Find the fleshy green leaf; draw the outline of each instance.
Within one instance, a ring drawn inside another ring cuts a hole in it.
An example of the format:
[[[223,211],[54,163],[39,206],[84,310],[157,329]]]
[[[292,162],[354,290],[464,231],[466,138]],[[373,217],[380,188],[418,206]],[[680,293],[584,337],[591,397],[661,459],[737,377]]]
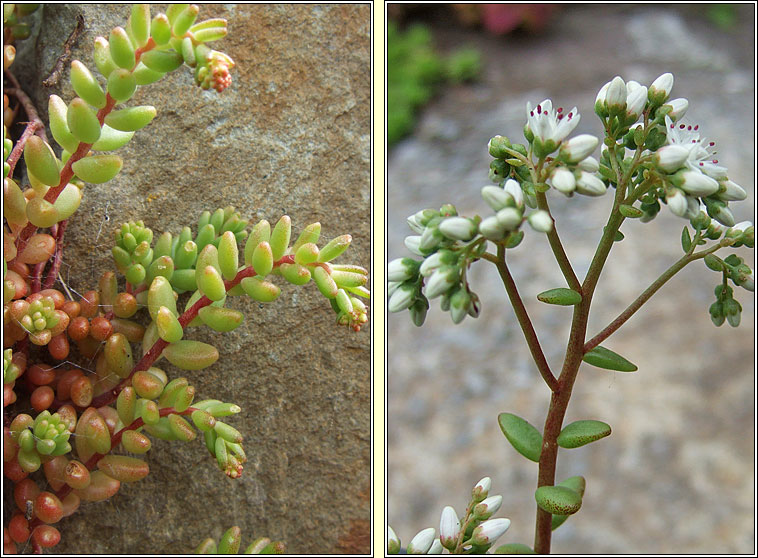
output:
[[[535,492],[535,499],[539,507],[549,513],[559,515],[570,515],[575,513],[581,508],[582,498],[575,490],[562,486],[541,486]]]
[[[555,288],[543,292],[537,295],[539,301],[549,304],[569,306],[570,305],[575,305],[581,302],[582,298],[581,294],[571,289],[565,288]]]
[[[116,176],[121,169],[123,164],[122,158],[117,155],[111,155],[103,154],[101,155],[92,155],[73,163],[72,168],[76,175],[83,180],[90,183],[99,184],[107,182]]]
[[[498,422],[503,433],[514,448],[525,457],[535,462],[539,462],[543,440],[539,431],[532,425],[522,418],[510,413],[501,413],[498,417]]]
[[[601,368],[625,372],[633,372],[638,370],[638,367],[623,357],[612,351],[601,346],[598,346],[583,355],[583,360],[589,364]]]
[[[520,543],[508,543],[500,546],[495,549],[494,554],[537,554],[532,548],[527,545]]]
[[[557,439],[558,446],[565,448],[577,448],[610,435],[611,431],[611,426],[601,421],[593,420],[581,420],[572,423],[563,428]]]

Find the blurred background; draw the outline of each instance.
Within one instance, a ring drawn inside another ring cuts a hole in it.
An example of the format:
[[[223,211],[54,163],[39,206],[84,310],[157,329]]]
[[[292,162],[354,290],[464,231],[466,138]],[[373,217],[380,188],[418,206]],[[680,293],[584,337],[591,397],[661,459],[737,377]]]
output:
[[[685,120],[698,125],[708,139],[716,142],[717,159],[729,169],[729,177],[748,191],[747,200],[730,204],[737,221],[755,220],[755,8],[754,4],[556,5],[431,5],[393,4],[388,7],[388,260],[405,256],[406,217],[423,208],[452,203],[466,216],[491,212],[478,193],[488,182],[487,140],[498,133],[522,142],[526,103],[551,98],[556,106],[577,107],[583,118],[574,133],[602,134],[600,122],[592,110],[598,89],[616,75],[648,85],[664,71],[675,75],[672,97],[686,97],[690,104]],[[640,371],[629,375],[582,366],[565,422],[591,418],[610,423],[613,435],[581,449],[559,452],[557,480],[580,474],[588,480],[582,510],[553,534],[554,553],[749,553],[755,546],[755,321],[753,293],[734,288],[743,310],[740,328],[712,325],[708,312],[719,277],[698,261],[680,272],[604,345],[634,361]],[[510,530],[497,542],[533,543],[537,466],[515,452],[497,427],[497,413],[512,411],[542,429],[550,394],[534,366],[494,266],[483,262],[471,268],[471,286],[484,303],[481,316],[454,326],[435,298],[423,328],[413,326],[407,312],[388,317],[388,519],[405,546],[420,529],[438,525],[443,506],[451,505],[462,514],[473,486],[483,476],[492,477],[492,492],[505,498],[498,516],[512,519]],[[664,208],[652,223],[626,222],[621,229],[628,238],[614,246],[594,299],[588,334],[595,335],[681,255],[680,234],[685,222]],[[512,253],[510,266],[553,370],[561,365],[572,311],[537,303],[536,293],[564,284],[545,239],[528,229],[523,244]],[[561,237],[579,278],[584,278],[613,197],[568,199],[552,190],[548,195]],[[748,266],[755,267],[753,250],[739,249]]]

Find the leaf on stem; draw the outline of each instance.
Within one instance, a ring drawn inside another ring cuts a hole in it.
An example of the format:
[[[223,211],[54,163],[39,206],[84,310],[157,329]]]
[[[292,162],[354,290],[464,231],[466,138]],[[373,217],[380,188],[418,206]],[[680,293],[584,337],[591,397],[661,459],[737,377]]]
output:
[[[569,449],[573,448],[577,448],[610,435],[611,431],[611,426],[601,421],[593,420],[581,420],[572,423],[563,428],[557,439],[557,443],[561,447]]]
[[[539,462],[542,445],[542,436],[536,428],[525,420],[518,416],[510,413],[501,413],[498,417],[498,422],[502,431],[507,439],[516,450],[525,457],[535,462]]]
[[[602,346],[597,346],[583,355],[583,361],[594,366],[605,369],[626,372],[633,372],[638,370],[638,367],[620,355]]]

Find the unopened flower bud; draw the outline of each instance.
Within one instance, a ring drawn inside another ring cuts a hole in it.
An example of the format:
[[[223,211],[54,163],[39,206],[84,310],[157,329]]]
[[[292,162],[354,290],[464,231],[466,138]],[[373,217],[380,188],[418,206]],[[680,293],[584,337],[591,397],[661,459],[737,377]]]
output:
[[[641,113],[647,102],[647,88],[637,82],[632,80],[627,83],[627,97],[626,101],[627,105],[627,116],[636,119]]]
[[[564,167],[558,167],[553,172],[550,179],[553,187],[557,190],[566,195],[571,194],[576,188],[576,181],[572,172],[568,169]]]
[[[655,154],[655,159],[657,167],[666,173],[674,172],[683,166],[689,155],[689,150],[679,145],[667,145],[657,150]]]
[[[581,161],[590,155],[595,149],[599,142],[598,138],[589,134],[580,134],[561,144],[561,154],[565,156],[569,162],[574,163]]]
[[[648,96],[649,100],[657,105],[663,104],[667,99],[673,87],[673,83],[674,79],[672,74],[667,72],[658,77],[651,85],[648,91]]]
[[[712,204],[709,209],[709,214],[720,223],[726,227],[730,227],[734,225],[735,221],[732,213],[726,205],[722,205]]]
[[[517,229],[520,225],[523,218],[521,212],[515,208],[511,207],[506,207],[498,212],[496,216],[498,222],[504,229],[509,231]]]
[[[415,286],[411,283],[403,283],[400,287],[396,289],[390,297],[388,305],[388,310],[391,312],[399,312],[408,308],[412,305],[416,298],[417,290]]]
[[[487,498],[489,491],[491,487],[491,481],[490,477],[483,477],[475,486],[472,491],[472,499],[477,502],[480,502]]]
[[[591,173],[596,173],[599,169],[599,164],[598,160],[591,156],[584,159],[577,164],[577,168],[586,172]]]
[[[717,181],[701,172],[687,169],[678,172],[671,177],[671,182],[676,186],[682,189],[687,193],[697,197],[703,197],[708,196],[718,191],[719,185]]]
[[[495,216],[491,216],[486,218],[480,223],[479,228],[480,233],[489,240],[495,241],[504,240],[506,232],[505,228]]]
[[[482,188],[481,193],[483,199],[494,211],[498,211],[511,204],[516,204],[512,196],[506,192],[505,192],[503,188],[495,186],[486,186]]]
[[[605,102],[609,111],[613,110],[620,111],[625,109],[626,107],[627,92],[626,85],[620,76],[617,76],[611,81],[605,96]]]
[[[460,521],[453,507],[447,505],[442,512],[440,522],[440,535],[439,539],[443,547],[451,551],[457,546],[457,541],[460,530]]]
[[[475,235],[477,231],[477,226],[470,219],[462,217],[450,217],[441,222],[437,230],[446,237],[453,240],[467,241],[472,239]]]
[[[433,273],[426,284],[425,295],[429,298],[434,298],[443,294],[449,290],[452,286],[458,282],[459,278],[458,268],[454,266],[448,266],[439,269]]]
[[[415,278],[418,272],[419,266],[420,265],[418,261],[411,258],[398,258],[388,263],[387,274],[388,281],[400,282]]]
[[[503,499],[501,495],[495,495],[487,498],[475,506],[474,511],[474,516],[478,519],[486,520],[496,513],[501,506]]]
[[[504,159],[510,157],[510,154],[504,149],[512,147],[508,138],[503,136],[497,135],[488,141],[488,151],[491,156],[500,159]]]
[[[421,251],[420,247],[421,235],[411,235],[404,238],[404,243],[407,249],[414,254],[421,256],[425,255]]]
[[[513,179],[508,179],[505,183],[503,188],[505,192],[511,195],[517,207],[522,208],[524,204],[524,196],[521,187],[517,181]]]
[[[728,179],[720,182],[720,189],[718,195],[719,199],[726,201],[741,201],[747,198],[747,192],[740,186],[732,181]]]
[[[551,217],[547,211],[542,210],[538,210],[531,213],[528,218],[529,223],[535,231],[547,233],[551,231],[553,227],[553,222]]]
[[[430,548],[427,552],[428,555],[441,554],[443,553],[443,547],[439,539],[435,539],[432,544]]]
[[[594,174],[592,173],[580,170],[576,182],[576,191],[581,194],[591,196],[602,196],[607,191],[607,187],[603,181]]]
[[[491,519],[484,522],[475,528],[472,535],[472,542],[474,545],[481,546],[491,544],[506,532],[510,525],[511,521],[506,518],[498,518],[496,519]]]
[[[682,118],[686,112],[688,108],[688,103],[687,99],[683,98],[677,98],[667,103],[663,106],[670,106],[671,108],[670,112],[668,112],[668,116],[672,121],[676,121]]]
[[[666,201],[669,208],[674,215],[681,217],[685,217],[688,209],[687,199],[684,193],[677,188],[672,188],[666,191]]]
[[[434,528],[428,528],[423,530],[413,537],[407,548],[407,554],[426,554],[430,549],[436,537],[435,536],[436,533]]]

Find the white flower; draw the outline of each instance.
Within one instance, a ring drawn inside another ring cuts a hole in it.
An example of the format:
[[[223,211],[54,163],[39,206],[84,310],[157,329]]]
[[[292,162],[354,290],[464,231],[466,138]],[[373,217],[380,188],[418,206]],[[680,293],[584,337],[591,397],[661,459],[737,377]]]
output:
[[[675,171],[682,167],[689,157],[689,150],[681,145],[671,144],[673,145],[666,145],[658,149],[655,154],[656,165],[662,170],[667,173]]]
[[[539,139],[543,145],[551,140],[555,145],[554,149],[572,132],[580,120],[580,116],[575,106],[569,113],[564,113],[562,108],[553,109],[551,100],[547,99],[533,109],[530,102],[527,103],[527,125],[535,137]]]
[[[607,191],[607,187],[603,181],[594,174],[581,170],[577,179],[576,186],[576,191],[581,194],[591,196],[601,196]]]
[[[559,167],[554,170],[550,178],[551,184],[554,188],[564,194],[569,195],[575,190],[576,186],[574,175],[571,171],[564,167]]]
[[[677,217],[685,217],[688,210],[688,203],[685,195],[679,188],[672,188],[667,191],[666,197],[666,201],[669,208]]]
[[[666,123],[667,144],[680,146],[688,150],[688,155],[686,164],[690,169],[699,171],[716,180],[727,179],[727,168],[718,165],[718,160],[712,159],[713,155],[710,150],[715,146],[713,142],[706,143],[705,138],[701,138],[698,125],[693,126],[681,123],[676,125],[668,115],[664,118]]]
[[[407,548],[407,554],[426,554],[430,549],[435,539],[435,528],[428,528],[421,531],[412,539]]]
[[[674,78],[671,73],[664,73],[655,80],[651,85],[649,89],[649,98],[652,100],[658,98],[657,103],[663,103],[668,97],[673,87]]]
[[[684,98],[678,98],[667,102],[665,106],[669,106],[673,109],[666,115],[675,121],[679,120],[683,117],[686,112],[688,108],[688,100]]]
[[[442,512],[440,522],[440,535],[439,539],[443,546],[449,550],[455,549],[460,530],[460,521],[453,507],[447,505]]]
[[[439,224],[438,229],[443,235],[450,239],[455,240],[467,241],[472,239],[476,233],[477,229],[476,225],[470,220],[464,217],[448,217]]]
[[[522,208],[524,204],[524,196],[523,191],[521,187],[517,181],[513,179],[508,179],[505,183],[503,188],[506,193],[510,194],[514,201],[517,207]]]
[[[387,550],[388,554],[397,554],[400,549],[400,540],[397,536],[392,528],[388,524],[387,531]]]
[[[535,231],[546,233],[551,231],[553,227],[553,222],[549,212],[542,210],[538,210],[531,213],[528,218],[529,223]]]
[[[588,157],[595,149],[599,142],[598,138],[589,134],[579,134],[561,145],[561,152],[567,159],[571,163],[576,163]]]
[[[627,92],[626,101],[627,106],[626,111],[628,116],[633,116],[636,118],[641,114],[647,102],[647,89],[648,88],[633,80],[626,83]]]
[[[509,527],[511,522],[510,519],[504,518],[498,518],[485,521],[475,528],[472,534],[472,542],[476,545],[485,545],[493,543],[494,541],[505,533]]]

